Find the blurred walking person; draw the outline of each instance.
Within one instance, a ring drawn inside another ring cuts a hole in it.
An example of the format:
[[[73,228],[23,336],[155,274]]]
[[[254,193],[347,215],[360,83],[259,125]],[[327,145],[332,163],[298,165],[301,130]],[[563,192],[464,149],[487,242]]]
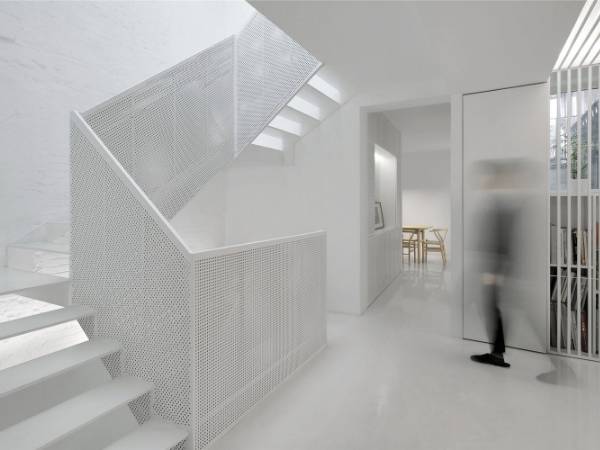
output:
[[[514,236],[519,208],[518,197],[514,195],[517,184],[515,175],[521,171],[518,163],[514,160],[490,160],[477,162],[476,167],[479,177],[479,187],[483,192],[485,199],[485,206],[480,213],[479,223],[480,231],[476,242],[477,250],[482,257],[481,278],[483,298],[481,304],[491,348],[490,353],[472,355],[471,359],[476,362],[507,368],[511,365],[504,360],[505,346],[505,331],[506,323],[502,313],[502,297],[506,290],[505,285],[510,276],[509,271],[512,266]]]

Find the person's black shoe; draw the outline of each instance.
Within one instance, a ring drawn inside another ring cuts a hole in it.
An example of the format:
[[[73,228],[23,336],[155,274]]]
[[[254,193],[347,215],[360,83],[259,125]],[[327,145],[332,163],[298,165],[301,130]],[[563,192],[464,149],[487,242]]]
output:
[[[471,360],[480,363],[493,365],[506,368],[510,368],[510,364],[504,361],[504,358],[501,356],[497,356],[490,353],[478,355],[471,355]]]

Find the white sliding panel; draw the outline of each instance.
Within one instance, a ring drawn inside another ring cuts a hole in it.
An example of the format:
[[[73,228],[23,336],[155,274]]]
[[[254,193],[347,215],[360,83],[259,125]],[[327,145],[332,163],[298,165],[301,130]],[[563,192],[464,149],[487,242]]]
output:
[[[481,273],[482,255],[477,249],[477,240],[481,234],[481,212],[489,203],[489,192],[479,189],[479,176],[473,166],[480,160],[527,159],[527,175],[520,177],[531,180],[526,189],[510,190],[502,194],[510,197],[519,207],[520,214],[511,234],[511,247],[515,249],[507,281],[502,291],[502,306],[506,341],[509,346],[542,352],[546,352],[548,239],[547,166],[548,118],[548,85],[546,83],[464,95],[463,100],[463,135],[464,181],[463,185],[464,219],[464,273],[463,334],[465,338],[488,342],[489,338],[484,325],[484,309],[482,300],[485,294],[481,286]]]

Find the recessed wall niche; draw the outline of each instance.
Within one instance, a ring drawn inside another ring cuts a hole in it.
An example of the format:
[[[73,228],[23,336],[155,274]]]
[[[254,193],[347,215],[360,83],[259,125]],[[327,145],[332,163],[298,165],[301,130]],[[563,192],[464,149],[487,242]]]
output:
[[[383,148],[375,144],[373,152],[374,162],[374,196],[375,202],[380,202],[383,215],[383,227],[376,222],[375,229],[386,228],[392,228],[396,226],[397,190],[397,163],[396,156]]]

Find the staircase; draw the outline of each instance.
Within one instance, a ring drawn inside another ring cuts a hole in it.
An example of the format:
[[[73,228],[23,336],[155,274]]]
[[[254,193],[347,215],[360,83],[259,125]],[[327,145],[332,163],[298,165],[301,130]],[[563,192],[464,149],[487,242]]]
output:
[[[317,127],[327,118],[333,114],[347,99],[346,95],[338,88],[339,84],[331,72],[325,68],[321,68],[298,92],[282,109],[251,144],[255,146],[285,152],[292,150],[298,140]]]
[[[0,370],[0,448],[15,450],[47,449],[82,450],[110,449],[115,450],[163,450],[183,448],[188,432],[183,428],[153,417],[152,408],[153,384],[141,379],[120,374],[121,345],[115,340],[104,338],[94,338],[94,310],[84,306],[69,306],[62,308],[53,305],[39,306],[42,302],[13,294],[0,297],[0,305],[4,304],[3,311],[13,311],[24,305],[35,314],[14,318],[0,315],[0,349],[5,353],[16,352],[26,354],[37,351],[37,356]],[[43,349],[55,347],[53,329],[67,325],[78,328],[79,335],[72,338],[69,343],[61,342],[63,348],[45,353]],[[33,351],[25,347],[37,347]]]
[[[7,266],[12,269],[31,272],[64,278],[69,278],[69,224],[63,223],[46,223],[17,241],[8,245],[6,249]]]
[[[70,225],[65,223],[45,223],[21,238],[7,245],[5,249],[5,266],[0,266],[0,295],[16,292],[62,305],[61,301],[68,297],[70,269]]]

